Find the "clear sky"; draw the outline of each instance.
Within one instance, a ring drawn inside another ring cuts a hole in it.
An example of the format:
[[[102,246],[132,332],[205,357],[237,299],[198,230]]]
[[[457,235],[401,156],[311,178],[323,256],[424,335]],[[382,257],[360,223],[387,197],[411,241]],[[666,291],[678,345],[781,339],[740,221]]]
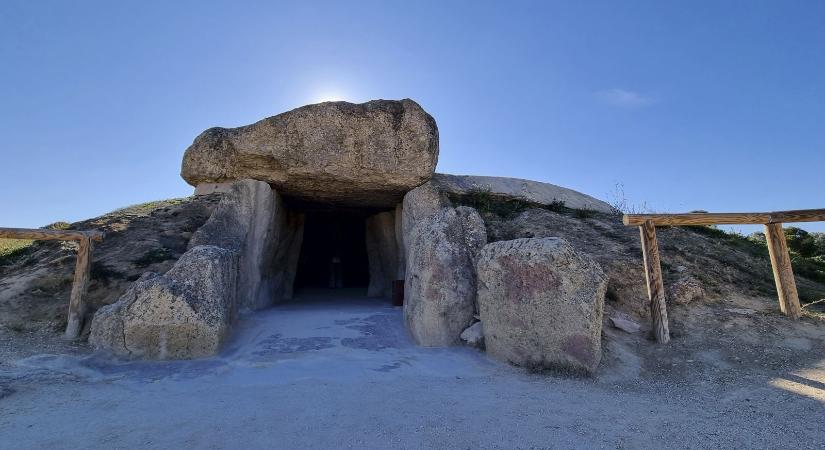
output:
[[[532,2],[430,1],[249,2],[169,1],[2,1],[0,7],[0,226],[38,227],[57,220],[80,220],[143,201],[190,195],[192,190],[179,176],[182,152],[202,130],[214,126],[239,126],[306,104],[335,98],[358,102],[379,98],[413,98],[437,119],[441,140],[438,172],[508,176],[551,182],[610,200],[618,182],[630,203],[665,212],[770,210],[825,207],[825,1],[680,1]],[[805,228],[825,231],[825,224],[811,224]]]

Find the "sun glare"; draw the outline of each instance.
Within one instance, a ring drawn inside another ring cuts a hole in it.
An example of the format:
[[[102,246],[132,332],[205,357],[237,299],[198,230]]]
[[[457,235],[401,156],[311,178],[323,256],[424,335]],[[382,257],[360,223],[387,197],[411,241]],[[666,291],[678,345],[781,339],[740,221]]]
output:
[[[315,96],[314,101],[316,103],[335,101],[346,101],[347,99],[345,95],[339,92],[333,91],[325,91]]]

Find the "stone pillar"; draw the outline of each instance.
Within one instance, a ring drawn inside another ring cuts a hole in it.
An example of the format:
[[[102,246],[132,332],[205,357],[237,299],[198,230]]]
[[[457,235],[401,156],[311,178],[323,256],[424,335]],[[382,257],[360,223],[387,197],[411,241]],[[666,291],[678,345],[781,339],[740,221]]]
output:
[[[368,290],[368,296],[377,297],[392,298],[392,281],[397,277],[399,256],[396,237],[395,212],[386,211],[366,218],[366,242],[369,266],[370,278]]]
[[[397,267],[396,280],[404,280],[406,272],[406,254],[404,245],[403,220],[403,203],[399,203],[395,209],[395,215],[394,217],[395,223],[396,249],[398,253],[398,262]]]
[[[486,230],[483,220],[474,209],[466,207],[451,208],[447,207],[429,217],[425,218],[415,226],[411,234],[405,234],[405,244],[407,248],[407,277],[405,282],[404,317],[408,328],[416,343],[425,346],[446,346],[458,344],[461,332],[473,323],[476,297],[476,278],[474,262],[480,249],[487,243]]]
[[[257,309],[268,306],[272,301],[272,290],[271,263],[274,252],[275,243],[279,241],[281,229],[278,225],[285,213],[283,202],[279,194],[266,183],[253,180],[243,180],[234,182],[227,186],[221,184],[216,192],[226,192],[207,222],[195,232],[188,245],[190,249],[202,245],[212,245],[236,252],[239,257],[237,303],[240,308]]]
[[[281,234],[281,238],[277,248],[273,265],[275,270],[275,283],[274,302],[279,302],[292,299],[294,292],[294,284],[300,252],[303,241],[305,214],[289,211],[286,216],[283,226],[284,230]]]

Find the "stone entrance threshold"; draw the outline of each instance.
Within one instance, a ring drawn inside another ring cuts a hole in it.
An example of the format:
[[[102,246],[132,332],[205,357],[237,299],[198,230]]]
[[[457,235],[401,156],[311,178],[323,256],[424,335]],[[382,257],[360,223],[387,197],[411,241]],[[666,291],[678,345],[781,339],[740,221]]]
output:
[[[416,346],[404,326],[402,309],[383,299],[367,298],[365,289],[309,289],[297,291],[295,301],[249,314],[242,318],[231,341],[219,358],[235,369],[233,376],[265,377],[269,382],[311,378],[334,381],[380,379],[395,376],[474,376],[501,365],[488,359],[484,354],[468,348],[428,348]]]

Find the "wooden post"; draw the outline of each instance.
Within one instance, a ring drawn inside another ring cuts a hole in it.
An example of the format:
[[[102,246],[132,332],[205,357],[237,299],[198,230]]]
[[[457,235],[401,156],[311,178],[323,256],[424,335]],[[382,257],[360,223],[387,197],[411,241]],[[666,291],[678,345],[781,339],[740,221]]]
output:
[[[768,247],[779,300],[780,308],[782,312],[794,320],[798,320],[801,315],[801,309],[786,240],[781,223],[771,223],[765,225],[765,233]]]
[[[645,271],[654,335],[657,341],[664,344],[669,342],[670,338],[664,287],[655,228],[653,220],[646,220],[640,227],[641,242],[642,246]]]
[[[87,235],[78,241],[79,245],[73,282],[70,299],[68,314],[68,321],[65,336],[68,339],[74,339],[78,337],[82,328],[86,306],[83,298],[86,293],[90,276],[92,241]]]

